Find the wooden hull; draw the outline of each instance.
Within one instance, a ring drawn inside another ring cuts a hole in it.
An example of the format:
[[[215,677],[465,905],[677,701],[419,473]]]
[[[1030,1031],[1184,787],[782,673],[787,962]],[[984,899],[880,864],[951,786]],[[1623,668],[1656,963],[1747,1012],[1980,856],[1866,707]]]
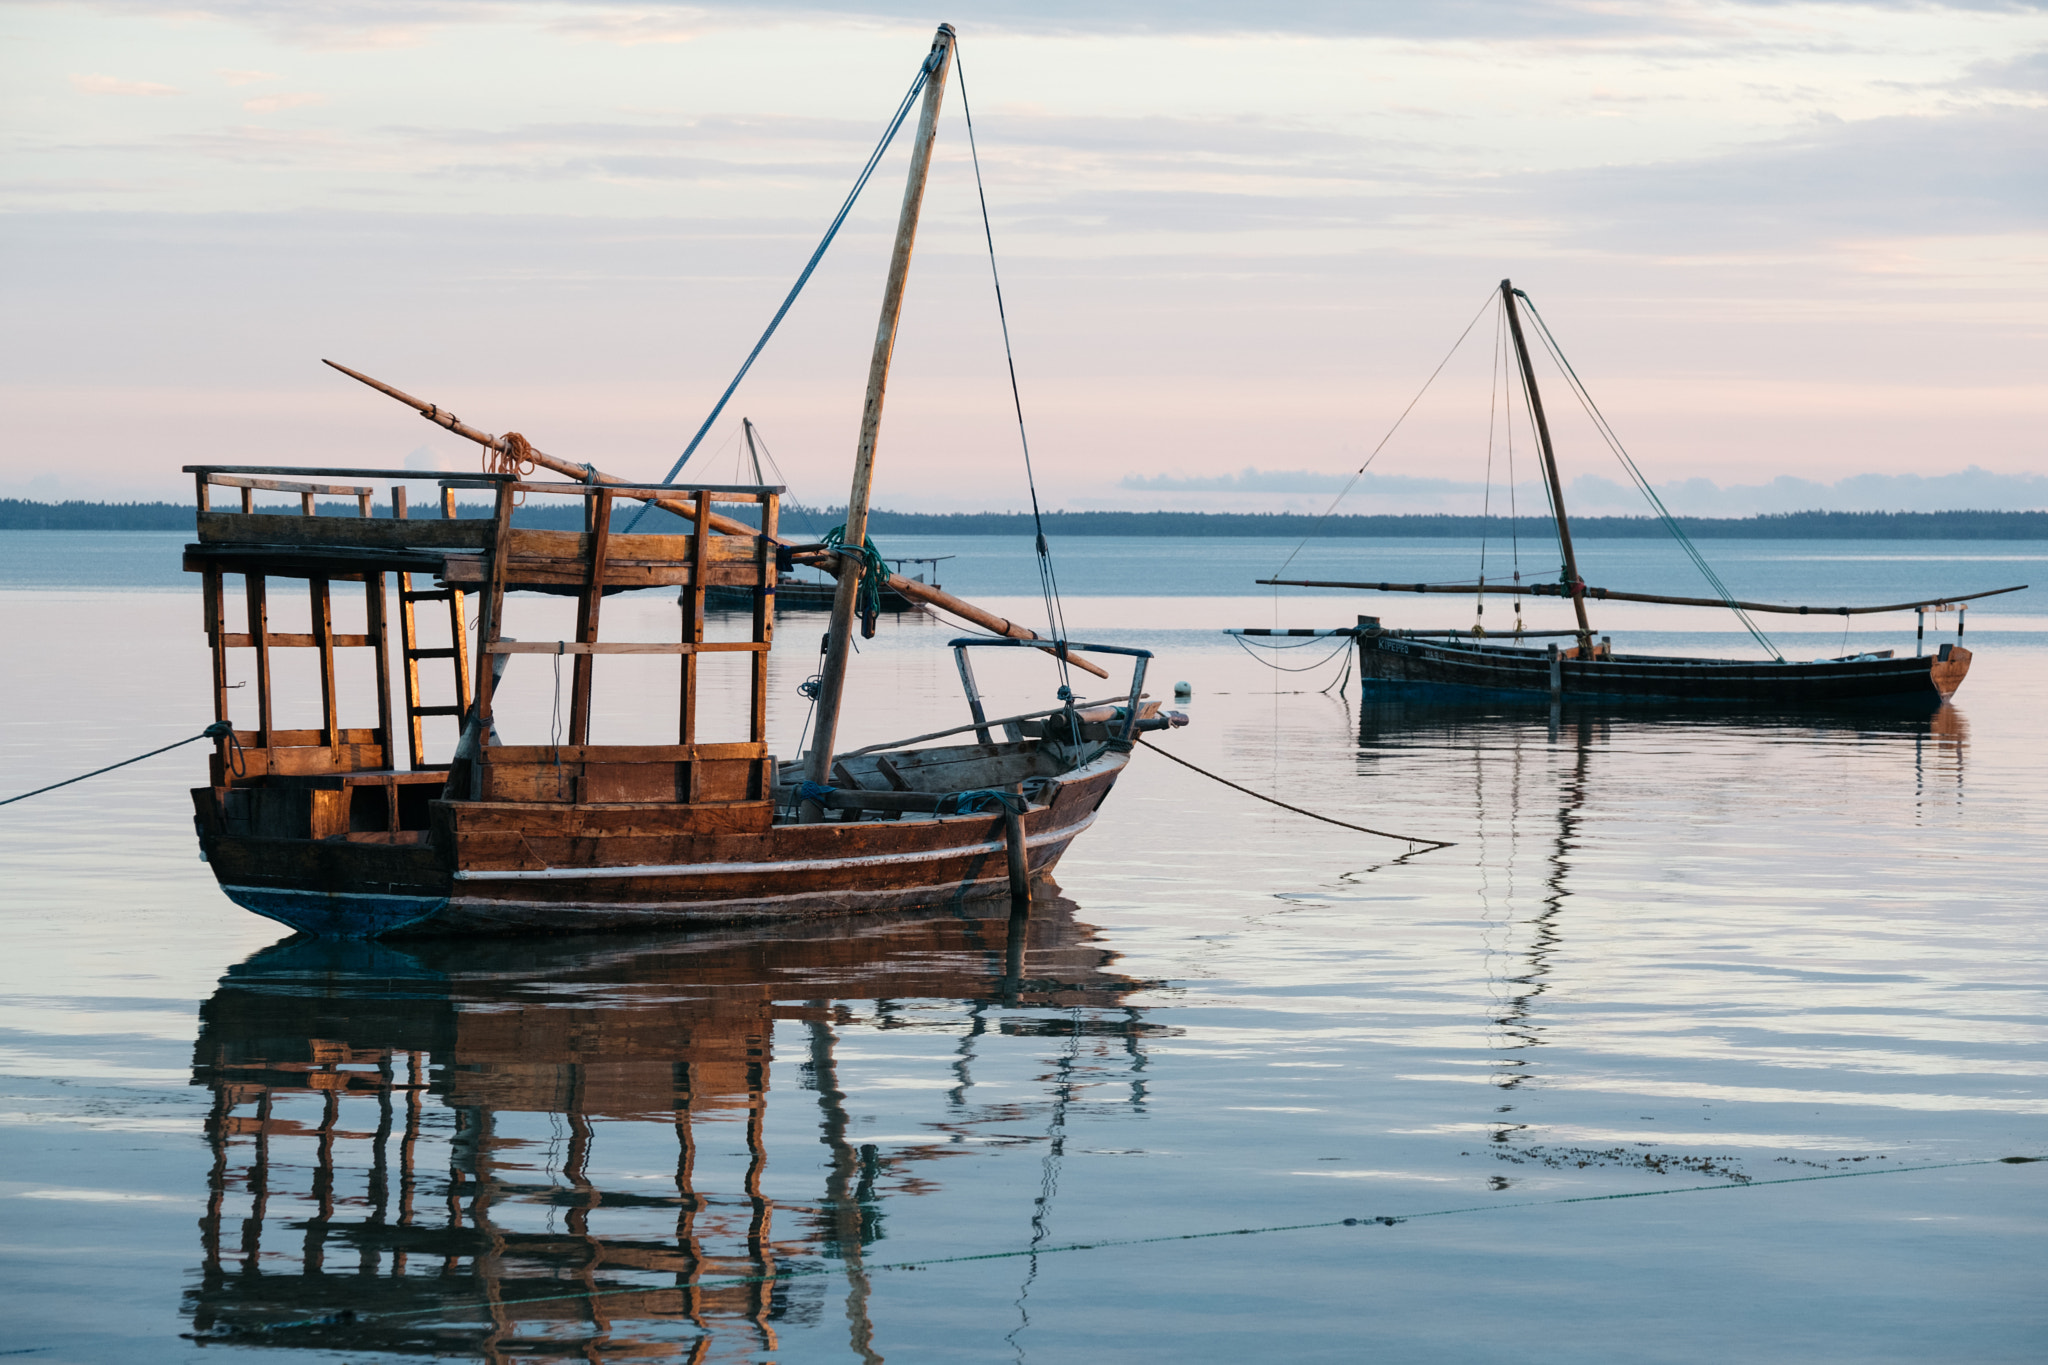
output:
[[[1786,663],[1620,655],[1593,660],[1559,659],[1556,698],[1565,703],[1762,705],[1792,707],[1885,702],[1937,705],[1961,684],[1971,661],[1970,651],[1958,645],[1943,645],[1938,654],[1918,658],[1860,657],[1811,662]],[[1424,640],[1379,634],[1359,636],[1360,676],[1369,696],[1409,695],[1440,700],[1547,700],[1553,695],[1552,666],[1547,651],[1482,642]]]
[[[754,832],[707,832],[702,807],[437,801],[433,829],[414,836],[267,838],[233,832],[220,820],[217,788],[195,789],[203,851],[227,896],[246,909],[322,937],[366,938],[397,934],[475,934],[676,928],[938,907],[1010,894],[1002,813],[767,826]],[[1054,779],[1053,787],[1023,818],[1031,877],[1047,878],[1074,839],[1087,829],[1130,756],[1113,750]]]

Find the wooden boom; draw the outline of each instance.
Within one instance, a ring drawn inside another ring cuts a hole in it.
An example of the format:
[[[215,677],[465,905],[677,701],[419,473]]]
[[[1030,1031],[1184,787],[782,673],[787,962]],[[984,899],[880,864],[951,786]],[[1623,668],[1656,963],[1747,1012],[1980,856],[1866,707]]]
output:
[[[2031,585],[2018,585],[1975,593],[1872,606],[1816,607],[1635,593],[1588,586],[1583,588],[1584,596],[1596,599],[1717,608],[1805,615],[1855,615],[1907,610],[1923,607],[1964,602],[2025,589]],[[1298,580],[1257,580],[1258,584],[1393,592],[1470,594],[1476,591],[1474,586]],[[1537,596],[1565,597],[1563,584],[1538,583],[1517,585],[1509,591]]]
[[[886,586],[1004,637],[1025,640],[1041,639],[1034,631],[925,583],[891,574]],[[330,359],[326,365],[408,406],[444,429],[502,454],[514,453],[512,443],[461,421],[456,415]],[[579,482],[622,484],[627,482],[591,466],[558,459],[527,444],[520,457]],[[666,497],[642,487],[621,489],[620,496],[640,499],[694,522],[699,512],[694,502]],[[759,535],[758,529],[712,511],[710,527],[726,534]],[[841,565],[840,556],[827,554],[806,561],[838,577]],[[1107,670],[1080,655],[1068,654],[1069,662],[1099,677],[1108,678]],[[770,537],[779,546],[791,543],[782,537]]]

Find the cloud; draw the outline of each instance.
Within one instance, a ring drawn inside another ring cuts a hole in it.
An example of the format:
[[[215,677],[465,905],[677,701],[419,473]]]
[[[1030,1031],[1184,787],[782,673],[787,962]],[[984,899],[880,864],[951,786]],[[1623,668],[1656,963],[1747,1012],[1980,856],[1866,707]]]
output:
[[[278,80],[280,76],[270,73],[252,70],[219,69],[216,73],[229,86],[240,86]]]
[[[1513,187],[1563,223],[1578,225],[1566,234],[1636,251],[1767,245],[1785,247],[1844,237],[1974,235],[2048,227],[2048,108],[2000,106],[1941,116],[1894,116],[1818,126],[1808,132],[1704,158],[1517,177]]]
[[[274,113],[282,110],[326,103],[328,96],[312,92],[297,92],[263,96],[245,101],[242,107],[248,111],[258,113]]]
[[[1980,63],[1970,68],[1965,85],[1986,88],[2035,94],[2048,93],[2048,49],[2041,49],[2008,60]]]
[[[131,96],[174,96],[184,93],[176,87],[153,82],[139,81],[125,81],[111,76],[99,74],[71,74],[69,80],[74,89],[83,94],[101,94]]]

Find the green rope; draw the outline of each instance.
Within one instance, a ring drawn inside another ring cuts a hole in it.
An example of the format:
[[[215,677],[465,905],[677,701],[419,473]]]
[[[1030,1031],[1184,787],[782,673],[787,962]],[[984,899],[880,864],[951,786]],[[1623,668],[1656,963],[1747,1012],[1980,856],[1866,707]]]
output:
[[[1911,1166],[1886,1167],[1757,1181],[1466,1206],[1399,1215],[1374,1215],[1312,1222],[1081,1242],[877,1263],[862,1267],[869,1272],[906,1270],[1079,1251],[1197,1241],[1226,1237],[1363,1226],[1393,1226],[1418,1219],[1526,1208],[1551,1207],[1704,1192],[1753,1189],[1789,1184],[1973,1167],[1994,1164],[2034,1164],[2048,1159],[2023,1155]],[[446,1312],[453,1305],[438,1305],[431,1308],[360,1314],[348,1309],[339,1314],[246,1328],[230,1328],[203,1335],[228,1336],[284,1331],[314,1326],[421,1316]],[[772,1274],[721,1277],[696,1281],[691,1287],[699,1289],[735,1288],[781,1280],[841,1274],[838,1265],[778,1270]],[[535,1303],[585,1300],[650,1292],[647,1285],[499,1299],[505,1309]]]
[[[889,574],[888,568],[871,537],[865,539],[864,551],[858,557],[862,563],[858,612],[864,619],[871,620],[880,614],[883,590]],[[844,555],[850,555],[844,540],[846,528],[843,524],[827,531],[821,540],[824,545]]]

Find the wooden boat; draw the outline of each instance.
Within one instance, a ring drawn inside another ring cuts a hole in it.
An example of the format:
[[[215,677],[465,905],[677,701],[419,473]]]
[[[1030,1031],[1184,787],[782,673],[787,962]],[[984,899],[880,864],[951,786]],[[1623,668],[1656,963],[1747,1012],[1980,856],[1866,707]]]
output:
[[[1127,762],[1137,733],[1173,723],[1143,697],[1147,651],[1053,641],[929,586],[886,574],[886,584],[998,633],[952,641],[967,700],[967,723],[888,746],[835,752],[842,689],[863,578],[884,576],[862,556],[788,544],[777,535],[777,487],[638,485],[544,454],[515,432],[496,437],[355,371],[346,371],[492,451],[493,472],[461,481],[397,471],[192,466],[200,508],[185,567],[203,576],[217,720],[230,723],[229,654],[253,654],[253,711],[216,742],[209,785],[193,790],[201,850],[231,900],[295,929],[327,936],[654,928],[930,906],[1004,894],[1021,903],[1089,826]],[[839,578],[824,666],[805,692],[816,701],[809,751],[786,765],[767,750],[767,695],[777,573],[788,563],[812,563]],[[863,546],[885,382],[953,35],[943,27],[934,46],[867,392],[844,544]],[[1132,663],[1130,688],[1103,703],[1078,702],[1064,682],[1058,706],[991,720],[974,685],[971,649],[1042,648],[1062,666],[1109,676],[1088,654],[1120,654]],[[595,662],[619,654],[674,657],[681,681],[676,743],[600,746],[589,739]],[[566,735],[545,745],[497,743],[493,696],[506,662],[522,654],[571,659]],[[645,587],[684,590],[681,639],[626,643],[599,634],[606,595]],[[750,675],[745,733],[717,737],[700,733],[699,665],[737,653]],[[318,726],[293,730],[275,723],[272,655],[279,648],[310,649],[319,664]],[[508,593],[573,595],[579,604],[573,639],[522,640],[506,630]],[[343,726],[336,651],[370,651],[376,725]],[[611,506],[620,497],[650,502],[694,523],[688,536],[615,533]],[[706,595],[715,586],[746,591],[752,606],[747,639],[706,639]],[[582,499],[585,532],[521,529],[513,506],[529,497]],[[307,584],[312,629],[289,634],[269,628],[268,603],[279,579]],[[364,630],[335,631],[333,584],[362,584]],[[440,485],[442,517],[408,518],[405,483],[425,478]],[[422,647],[415,613],[430,602],[448,608],[451,644]],[[420,664],[442,659],[453,668],[454,693],[442,704],[423,700]],[[491,519],[455,519],[455,485],[493,490]],[[390,663],[400,655],[408,767],[398,768]],[[422,718],[459,720],[451,753],[430,762]],[[301,516],[257,514],[256,491],[297,493]],[[375,488],[359,479],[391,480],[389,517],[372,517]],[[317,495],[352,497],[357,516],[321,514]],[[229,629],[230,579],[239,578],[246,625]],[[398,642],[394,651],[385,585],[398,574]],[[219,489],[239,492],[239,511],[210,505]],[[477,616],[473,658],[463,626],[470,598]],[[536,466],[569,476],[563,483],[530,479]]]
[[[1747,619],[1748,612],[1849,616],[1914,610],[1921,613],[1919,635],[1924,641],[1925,611],[1951,609],[1980,598],[2022,590],[2026,585],[1884,605],[1817,607],[1739,601],[1729,594],[1709,599],[1623,591],[1587,586],[1577,566],[1555,453],[1518,306],[1528,296],[1502,279],[1501,306],[1517,363],[1526,410],[1537,437],[1563,565],[1559,583],[1515,583],[1511,594],[1569,598],[1575,613],[1576,629],[1532,634],[1574,637],[1574,646],[1527,647],[1528,632],[1489,638],[1481,631],[1384,629],[1377,617],[1361,616],[1356,627],[1330,631],[1235,630],[1238,635],[1356,635],[1360,678],[1369,696],[1400,693],[1480,701],[1546,698],[1552,702],[1802,706],[1887,702],[1938,705],[1959,688],[1974,656],[1959,642],[1941,645],[1934,656],[1896,657],[1890,649],[1808,661],[1756,660],[1616,654],[1608,637],[1595,641],[1586,604],[1608,600],[1733,610],[1761,643],[1769,644]],[[1260,584],[1483,597],[1487,584],[1453,584],[1268,579]]]
[[[340,1353],[343,1357],[451,1355],[485,1360],[758,1359],[790,1327],[843,1320],[857,1341],[873,1335],[864,1274],[894,1200],[937,1187],[962,1145],[1042,1124],[1058,1097],[1005,1091],[994,1105],[973,1088],[977,1053],[1078,1036],[1116,1042],[1139,1079],[1150,1039],[1175,1035],[1128,998],[1153,984],[1123,974],[1067,900],[1048,900],[1024,921],[997,906],[683,934],[380,943],[291,939],[232,967],[201,1009],[190,1078],[211,1096],[197,1263],[182,1306],[199,1341]],[[856,1085],[836,1064],[850,1022],[903,1020],[900,1001],[953,1001],[975,1021],[930,1074],[957,1097],[923,1140],[869,1144],[849,1110]],[[770,1167],[778,1124],[813,1127],[825,1150],[800,1171]]]
[[[831,611],[836,597],[836,583],[828,580],[802,578],[790,570],[778,574],[774,589],[778,611]],[[751,608],[755,594],[749,588],[713,587],[707,591],[707,607],[716,610],[746,610]],[[881,561],[890,566],[895,576],[921,583],[927,581],[921,571],[906,571],[906,565],[932,565],[933,571],[930,586],[939,588],[935,565],[955,556],[900,557],[884,556]],[[876,602],[879,612],[894,615],[925,612],[927,608],[923,602],[891,587],[885,587]]]
[[[791,566],[779,570],[773,590],[778,611],[832,611],[837,593],[836,582],[828,577],[809,578],[800,576]],[[740,469],[741,477],[751,474],[751,483],[757,487],[780,482],[779,472],[770,456],[769,469],[775,469],[778,477],[771,479],[763,466],[757,429],[750,418],[742,418],[745,460]],[[707,590],[706,606],[718,611],[751,610],[756,595],[751,588],[714,586]],[[939,588],[936,566],[954,555],[911,557],[882,557],[882,562],[890,566],[895,576],[921,583],[926,581],[922,571],[906,574],[905,565],[928,565],[931,569],[930,587]],[[880,613],[895,615],[927,611],[926,603],[885,584],[874,603]],[[820,544],[809,549],[824,549]]]

